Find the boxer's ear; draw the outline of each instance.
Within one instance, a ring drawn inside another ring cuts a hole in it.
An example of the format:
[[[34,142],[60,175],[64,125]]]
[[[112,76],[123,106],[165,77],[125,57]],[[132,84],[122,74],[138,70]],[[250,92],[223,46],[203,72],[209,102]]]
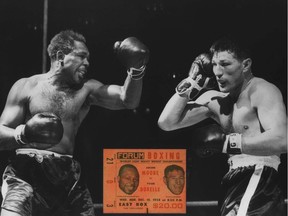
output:
[[[252,62],[251,58],[246,58],[248,59],[243,60],[242,65],[243,63],[243,71],[250,71],[252,63]]]
[[[60,62],[61,64],[62,67],[64,63],[63,64],[65,56],[65,54],[61,51],[57,51],[56,56],[56,60]]]

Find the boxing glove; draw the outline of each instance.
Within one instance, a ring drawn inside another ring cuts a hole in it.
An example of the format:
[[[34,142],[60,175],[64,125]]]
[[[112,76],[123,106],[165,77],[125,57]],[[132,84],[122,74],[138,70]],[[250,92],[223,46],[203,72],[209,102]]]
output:
[[[116,52],[117,56],[122,64],[126,67],[128,75],[129,75],[134,79],[141,79],[144,75],[145,69],[149,59],[149,51],[147,47],[135,37],[129,37],[124,40],[115,42],[114,47],[114,51]]]
[[[226,135],[221,127],[217,125],[213,124],[214,125],[209,125],[205,127],[198,129],[195,134],[197,134],[197,146],[196,151],[198,156],[203,157],[209,157],[213,155],[218,153],[237,154],[241,154],[242,152],[242,135],[238,133],[233,133]]]
[[[207,89],[205,90],[216,88],[217,86],[216,80],[214,75],[213,72],[213,68],[209,54],[203,54],[198,55],[192,64],[191,67],[189,71],[189,76],[178,84],[176,88],[176,91],[180,96],[188,98],[191,100],[195,98],[199,93],[202,89]]]
[[[64,129],[60,118],[56,115],[52,113],[39,113],[34,115],[31,119],[27,121],[25,125],[20,125],[16,127],[14,134],[15,140],[20,144],[36,143],[53,144],[57,144],[61,141],[63,134]]]

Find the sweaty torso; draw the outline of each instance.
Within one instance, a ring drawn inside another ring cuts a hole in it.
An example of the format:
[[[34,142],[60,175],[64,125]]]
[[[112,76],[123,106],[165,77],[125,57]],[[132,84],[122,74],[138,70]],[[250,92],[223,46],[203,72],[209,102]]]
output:
[[[252,105],[251,97],[252,87],[257,78],[253,78],[250,83],[240,94],[238,98],[233,100],[228,94],[223,93],[215,91],[214,95],[211,99],[210,103],[208,105],[209,109],[212,113],[211,117],[220,124],[227,134],[230,133],[240,133],[244,136],[249,137],[256,136],[264,131],[258,118],[257,108]]]
[[[255,135],[261,133],[261,126],[257,116],[257,110],[253,107],[252,107],[250,99],[248,93],[248,89],[246,89],[239,97],[237,101],[233,101],[227,94],[225,97],[220,97],[217,99],[212,101],[209,105],[209,107],[213,112],[212,118],[215,120],[224,128],[225,132],[230,133],[236,132],[237,133],[241,133],[246,136]]]
[[[77,90],[67,89],[60,89],[56,86],[51,84],[49,80],[39,76],[36,83],[34,79],[32,82],[35,82],[31,87],[28,93],[27,115],[25,119],[28,119],[35,114],[41,112],[51,112],[57,114],[61,118],[64,129],[63,137],[60,143],[54,146],[47,149],[58,153],[65,154],[73,154],[75,139],[78,129],[81,123],[87,114],[90,108],[90,105],[88,99],[89,91],[85,83],[82,88]]]

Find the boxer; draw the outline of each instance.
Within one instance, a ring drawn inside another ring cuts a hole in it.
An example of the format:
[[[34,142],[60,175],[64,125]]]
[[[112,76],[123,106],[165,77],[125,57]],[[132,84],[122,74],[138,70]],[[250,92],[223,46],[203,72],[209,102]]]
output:
[[[282,215],[284,206],[282,193],[279,187],[277,170],[280,162],[280,154],[287,152],[287,137],[286,110],[281,92],[275,85],[261,78],[252,75],[252,60],[249,50],[236,37],[225,37],[218,40],[211,46],[210,51],[211,61],[197,58],[193,64],[200,65],[192,68],[188,78],[181,82],[176,88],[176,92],[167,103],[158,120],[159,127],[167,131],[179,129],[196,124],[208,118],[213,119],[218,125],[209,125],[194,132],[196,137],[190,137],[193,144],[198,146],[196,151],[200,157],[207,157],[219,153],[226,153],[229,157],[230,170],[224,177],[222,182],[223,190],[223,198],[219,201],[221,210],[221,216],[243,215]],[[213,72],[218,84],[214,89],[207,89],[205,77],[209,77]],[[210,67],[213,71],[206,71]]]
[[[20,79],[13,85],[8,95],[5,107],[0,118],[0,150],[16,150],[16,156],[4,171],[3,177],[2,194],[3,198],[1,215],[19,215],[23,216],[34,215],[95,215],[91,196],[84,182],[80,181],[81,169],[79,162],[72,158],[75,145],[75,139],[79,127],[93,105],[115,110],[124,109],[133,109],[138,106],[142,92],[143,78],[149,58],[149,49],[135,37],[130,37],[115,43],[114,50],[127,72],[127,76],[122,86],[116,85],[105,85],[97,80],[87,78],[89,63],[89,51],[86,45],[86,38],[81,34],[71,30],[66,30],[54,35],[47,49],[51,62],[50,70],[46,73]]]

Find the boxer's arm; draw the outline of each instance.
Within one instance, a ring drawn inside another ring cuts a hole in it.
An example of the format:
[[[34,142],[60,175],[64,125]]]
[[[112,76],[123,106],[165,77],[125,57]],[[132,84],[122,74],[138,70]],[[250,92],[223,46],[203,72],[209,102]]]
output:
[[[287,121],[286,110],[281,93],[277,87],[271,84],[267,83],[263,83],[252,93],[251,98],[252,107],[253,106],[257,112],[260,124],[264,130],[262,133],[253,137],[243,137],[242,146],[242,152],[247,154],[260,155],[267,155],[278,154],[287,152]]]
[[[115,85],[105,85],[95,80],[89,80],[89,84],[91,91],[89,97],[91,105],[96,105],[113,110],[126,109],[132,109],[137,107],[139,103],[141,97],[142,87],[142,79],[134,80],[128,75],[123,86]]]
[[[158,120],[158,124],[161,129],[168,131],[174,130],[190,126],[195,124],[207,118],[211,117],[211,112],[207,105],[211,100],[211,98],[215,91],[207,91],[198,97],[196,101],[188,103],[189,98],[179,96],[176,92],[170,99],[164,108]]]
[[[176,92],[168,102],[165,107],[159,118],[158,123],[159,127],[164,130],[168,131],[190,126],[195,124],[205,119],[206,118],[210,117],[210,109],[206,106],[209,102],[211,98],[211,93],[214,91],[209,91],[203,94],[197,99],[198,95],[204,90],[212,89],[216,86],[216,82],[209,82],[216,79],[213,73],[213,67],[211,63],[211,58],[209,54],[203,53],[196,57],[192,64],[187,78],[183,80],[178,84],[176,88]],[[194,103],[193,100],[197,97],[196,101]],[[191,102],[188,103],[189,99]]]
[[[26,81],[26,79],[20,79],[13,85],[9,92],[4,109],[1,115],[0,120],[0,150],[8,150],[13,149],[19,147],[19,145],[16,141],[14,137],[14,128],[20,124],[24,122],[25,104],[25,98],[23,94],[25,93],[24,88]]]
[[[104,85],[98,82],[98,84],[92,86],[92,90],[90,95],[90,99],[92,99],[91,104],[96,104],[106,108],[113,109],[132,109],[137,107],[139,103],[142,91],[142,79],[145,73],[145,69],[149,59],[149,49],[141,41],[134,37],[129,37],[124,40],[115,42],[114,47],[114,51],[120,61],[127,71],[127,76],[125,81],[122,86],[116,85]]]

